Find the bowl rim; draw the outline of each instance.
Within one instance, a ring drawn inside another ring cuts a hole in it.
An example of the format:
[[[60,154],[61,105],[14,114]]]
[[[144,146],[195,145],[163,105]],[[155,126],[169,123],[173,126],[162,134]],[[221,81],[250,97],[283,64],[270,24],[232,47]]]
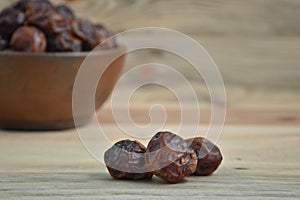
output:
[[[125,52],[126,48],[125,45],[118,45],[117,47],[106,49],[102,49],[96,50],[97,46],[94,50],[87,52],[36,52],[38,53],[30,52],[21,52],[8,50],[0,51],[0,56],[18,56],[23,57],[23,56],[37,57],[35,56],[42,57],[85,57],[91,55],[105,55],[114,53],[118,52],[123,51]]]

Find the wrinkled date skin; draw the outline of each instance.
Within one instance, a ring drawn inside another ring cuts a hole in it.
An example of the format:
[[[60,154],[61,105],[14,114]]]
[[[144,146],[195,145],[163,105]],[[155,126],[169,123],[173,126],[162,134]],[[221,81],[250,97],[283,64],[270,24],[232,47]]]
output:
[[[88,20],[80,19],[78,19],[74,21],[72,26],[73,28],[73,33],[79,38],[83,41],[83,50],[86,51],[92,50],[98,43],[97,44],[96,30],[93,24]]]
[[[196,137],[198,138],[194,138],[186,140],[186,142],[191,145],[190,146],[196,153],[198,160],[197,168],[194,174],[192,175],[205,176],[210,175],[217,170],[217,169],[221,163],[223,158],[220,150],[217,146],[207,139],[200,137]]]
[[[35,52],[45,52],[46,50],[47,43],[46,42],[46,37],[43,32],[38,29],[34,27],[27,26],[23,26],[23,27],[18,28],[13,35],[10,45],[12,49],[16,51]]]
[[[62,33],[57,35],[49,38],[48,41],[48,51],[51,52],[78,52],[82,50],[82,44],[81,40],[66,32],[64,32]]]
[[[10,49],[20,51],[30,51],[35,52],[37,49],[39,53],[41,49],[33,48],[37,46],[31,45],[26,49],[24,45],[29,42],[28,32],[24,37],[19,36],[19,32],[15,34],[15,31],[22,26],[33,26],[41,30],[46,35],[47,52],[67,52],[90,51],[103,41],[110,37],[113,34],[103,26],[95,24],[88,20],[76,18],[73,10],[66,5],[54,5],[48,0],[19,0],[11,6],[3,10],[0,14],[0,35],[2,39],[0,41],[0,50]],[[115,39],[111,39],[101,46],[102,49],[108,49],[117,47]],[[11,43],[12,35],[15,35],[15,40]],[[23,43],[17,44],[15,41],[20,41]],[[9,45],[13,43],[13,47]]]
[[[28,15],[30,15],[37,12],[41,12],[45,11],[54,7],[54,5],[48,0],[21,0],[16,3],[15,3],[13,7],[27,14]]]
[[[100,24],[94,25],[96,33],[96,39],[94,44],[92,45],[95,47],[100,43],[104,41],[106,42],[101,45],[101,48],[106,49],[112,48],[116,48],[117,46],[116,40],[115,37],[109,38],[114,34],[111,32],[106,28],[102,25]]]
[[[104,26],[100,25],[96,25],[92,24],[89,20],[79,19],[78,19],[74,21],[72,26],[74,34],[83,41],[83,51],[90,51],[103,41],[107,39],[112,35]],[[116,47],[115,42],[112,38],[104,44],[106,45],[102,48],[112,48]]]
[[[73,23],[73,30],[75,35],[81,39],[87,41],[93,39],[95,30],[94,29],[92,22],[88,20],[84,19],[76,19]]]
[[[71,17],[71,19],[65,16],[65,12],[62,12],[62,11],[61,7],[55,7],[50,1],[46,0],[22,0],[24,1],[19,1],[14,7],[25,12],[25,14],[26,18],[25,23],[29,25],[33,25],[39,28],[43,31],[44,31],[47,36],[51,36],[58,33],[71,29],[72,19]]]
[[[71,31],[72,24],[72,20],[69,18],[67,18],[60,14],[58,11],[54,10],[48,10],[47,12],[37,13],[35,13],[31,15],[26,19],[26,23],[32,25],[39,27],[40,29],[44,31],[47,36],[47,37],[51,37],[61,33]]]
[[[12,35],[14,31],[24,23],[25,17],[24,13],[16,9],[12,8],[5,8],[0,14],[0,34],[2,37],[4,39],[8,41],[10,40]]]
[[[147,170],[145,167],[145,154],[146,148],[142,144],[137,141],[123,140],[118,142],[105,152],[104,156],[104,160],[108,170],[111,176],[117,179],[136,180],[147,179],[151,179],[153,175],[151,172],[147,172]]]
[[[197,164],[197,159],[196,154],[181,137],[170,132],[159,132],[151,139],[147,147],[146,154],[146,162],[147,168],[153,172],[157,176],[165,180],[170,183],[177,183],[183,181],[185,177],[189,176],[195,172]]]
[[[75,19],[75,15],[72,9],[71,10],[68,6],[64,5],[60,5],[56,6],[56,9],[58,12],[59,13],[63,16],[67,18],[74,19]]]

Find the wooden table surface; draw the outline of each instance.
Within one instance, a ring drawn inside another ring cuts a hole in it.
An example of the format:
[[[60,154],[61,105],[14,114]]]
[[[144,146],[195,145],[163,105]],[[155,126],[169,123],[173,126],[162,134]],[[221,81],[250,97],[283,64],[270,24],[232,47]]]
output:
[[[175,184],[167,184],[154,176],[153,181],[119,181],[111,178],[104,165],[92,158],[82,145],[75,130],[71,130],[56,132],[26,132],[0,131],[0,199],[63,199],[69,197],[73,199],[197,199],[286,199],[300,199],[300,150],[299,146],[300,142],[300,110],[295,109],[289,112],[264,111],[265,124],[262,123],[258,113],[242,108],[238,109],[228,110],[228,119],[218,143],[224,155],[224,160],[218,171],[213,176],[205,177],[189,177],[186,182]],[[106,114],[109,108],[105,108],[98,114],[107,135],[115,136],[119,131]],[[88,131],[95,131],[96,127],[94,121],[84,128]],[[143,115],[139,109],[132,112],[133,118]],[[232,116],[242,119],[231,120]],[[177,125],[171,122],[170,128]],[[204,123],[201,130],[207,129]],[[276,115],[277,123],[273,122]],[[198,135],[203,135],[202,130]],[[245,120],[244,116],[249,116]]]
[[[170,185],[154,177],[151,182],[116,181],[111,178],[103,165],[97,161],[85,150],[75,130],[52,132],[16,132],[0,130],[0,199],[91,199],[296,199],[300,199],[300,72],[299,68],[300,62],[299,12],[300,2],[296,0],[243,0],[212,1],[176,0],[170,1],[160,0],[128,1],[122,0],[90,0],[86,1],[76,0],[52,0],[58,3],[69,3],[78,15],[89,18],[96,22],[102,22],[116,32],[132,28],[148,26],[157,26],[175,29],[191,36],[206,48],[218,66],[225,82],[228,108],[225,127],[218,143],[224,155],[224,160],[218,171],[211,177],[190,177],[183,183]],[[202,80],[187,63],[170,54],[153,50],[146,50],[133,53],[127,57],[126,71],[137,65],[153,62],[168,64],[183,74],[191,83],[199,99],[202,117],[200,135],[204,135],[210,117],[209,110],[210,97]],[[133,97],[133,116],[139,123],[143,123],[148,119],[144,112],[153,103],[171,104],[177,100],[163,88],[146,87],[138,90]],[[113,123],[107,106],[99,112],[99,118],[108,135],[115,140],[120,137],[119,130]],[[178,109],[170,108],[168,121],[172,130],[177,124]],[[87,132],[97,131],[94,120],[85,128]],[[11,0],[1,0],[0,9],[10,4]],[[126,91],[126,82],[122,91]],[[123,102],[122,97],[118,103]],[[145,37],[150,37],[149,32]]]

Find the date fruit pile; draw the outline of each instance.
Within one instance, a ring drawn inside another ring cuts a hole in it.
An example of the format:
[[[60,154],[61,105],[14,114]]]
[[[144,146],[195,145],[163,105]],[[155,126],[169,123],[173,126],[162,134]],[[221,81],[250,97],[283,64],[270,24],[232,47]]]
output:
[[[76,17],[72,10],[67,5],[54,5],[48,0],[20,0],[11,6],[4,9],[0,14],[0,51],[7,50],[30,52],[69,52],[90,51],[102,42],[112,36],[112,34],[107,28],[100,24],[95,24],[88,20]],[[116,43],[113,39],[109,39],[101,48],[107,49],[116,47]]]
[[[117,179],[136,180],[140,180],[145,179],[150,180],[154,175],[170,183],[175,183],[182,182],[187,177],[192,175],[197,176],[204,176],[211,175],[218,168],[221,163],[223,158],[220,149],[210,141],[204,138],[200,137],[185,140],[179,136],[170,132],[159,132],[151,139],[146,148],[139,141],[123,140],[118,142],[105,152],[104,157],[104,161],[111,176]]]

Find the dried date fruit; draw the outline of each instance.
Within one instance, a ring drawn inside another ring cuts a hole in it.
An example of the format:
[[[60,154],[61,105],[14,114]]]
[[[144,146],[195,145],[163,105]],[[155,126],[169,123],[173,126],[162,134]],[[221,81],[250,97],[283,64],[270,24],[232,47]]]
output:
[[[66,32],[64,32],[62,33],[52,37],[48,38],[48,47],[47,51],[52,52],[77,52],[81,51],[82,47],[82,44],[80,40],[72,35]]]
[[[197,159],[196,154],[181,137],[170,132],[159,132],[151,139],[147,147],[146,154],[146,164],[147,168],[151,171],[157,176],[171,183],[175,183],[183,181],[185,177],[189,176],[195,172],[197,164]]]
[[[13,36],[10,43],[11,48],[16,51],[36,52],[45,52],[47,43],[46,38],[43,32],[38,29],[34,27],[27,26],[23,26],[19,28],[18,28],[13,35]]]
[[[48,51],[89,51],[95,48],[97,45],[111,36],[111,32],[101,25],[94,25],[91,21],[82,19],[77,19],[72,9],[65,5],[54,6],[49,0],[19,0],[10,7],[3,10],[0,14],[0,35],[3,40],[0,41],[0,50],[9,47],[12,36],[17,29],[22,26],[34,26],[41,30],[46,36],[48,46]],[[101,47],[105,49],[115,47],[116,47],[116,43],[114,39],[110,39]],[[20,44],[12,43],[16,46],[12,49],[31,50],[32,45],[27,48],[23,46],[27,42]],[[28,42],[28,34],[23,39]],[[18,40],[22,37],[18,36]]]
[[[89,51],[93,49],[94,48],[94,44],[97,39],[96,34],[96,30],[92,22],[88,20],[82,19],[78,19],[73,21],[73,27],[72,25],[74,35],[75,35],[83,41],[83,51]]]
[[[111,37],[113,34],[107,29],[102,25],[100,24],[94,25],[95,29],[96,38],[93,44],[94,48],[95,47],[102,42],[104,41],[106,42],[101,45],[102,50],[103,49],[114,48],[117,46],[116,43],[115,37]]]
[[[0,14],[0,35],[6,40],[10,40],[12,35],[14,31],[24,23],[25,17],[24,13],[16,9],[12,8],[5,8]]]
[[[197,168],[195,172],[193,175],[203,176],[210,175],[218,168],[221,163],[223,158],[220,150],[217,146],[207,139],[200,137],[196,137],[198,138],[194,138],[186,140],[186,142],[191,145],[190,146],[196,153],[198,160]]]
[[[73,23],[73,30],[75,35],[79,38],[84,41],[88,41],[92,39],[95,35],[95,30],[92,22],[88,20],[82,19],[76,19]]]
[[[74,35],[75,35],[83,41],[83,51],[88,51],[92,50],[98,45],[105,40],[112,36],[111,32],[108,31],[104,26],[100,25],[95,25],[91,22],[88,20],[80,19],[76,19],[78,20],[73,21],[73,31]],[[103,49],[112,48],[116,47],[116,43],[114,39],[111,39],[107,41],[100,47]]]
[[[69,20],[71,19],[65,17],[56,11],[52,10],[48,10],[47,12],[35,13],[28,17],[26,21],[27,24],[36,26],[43,30],[48,37],[50,37],[54,35],[59,34],[63,32],[67,32],[71,30],[72,24],[72,20]]]
[[[117,179],[139,180],[144,179],[151,179],[153,175],[151,172],[147,172],[145,165],[145,154],[146,148],[142,144],[137,141],[123,140],[118,142],[105,152],[104,156],[104,160],[108,170],[111,176]]]
[[[15,8],[27,14],[25,15],[28,16],[29,16],[35,13],[43,12],[48,10],[49,9],[53,9],[54,7],[54,5],[48,0],[21,0],[14,4],[14,8]]]
[[[71,19],[75,19],[75,15],[71,8],[67,7],[69,6],[63,5],[60,5],[56,6],[56,9],[62,16],[67,17]]]
[[[33,0],[20,0],[18,1],[14,4],[13,3],[13,8],[17,9],[25,13],[27,4],[31,1]]]

